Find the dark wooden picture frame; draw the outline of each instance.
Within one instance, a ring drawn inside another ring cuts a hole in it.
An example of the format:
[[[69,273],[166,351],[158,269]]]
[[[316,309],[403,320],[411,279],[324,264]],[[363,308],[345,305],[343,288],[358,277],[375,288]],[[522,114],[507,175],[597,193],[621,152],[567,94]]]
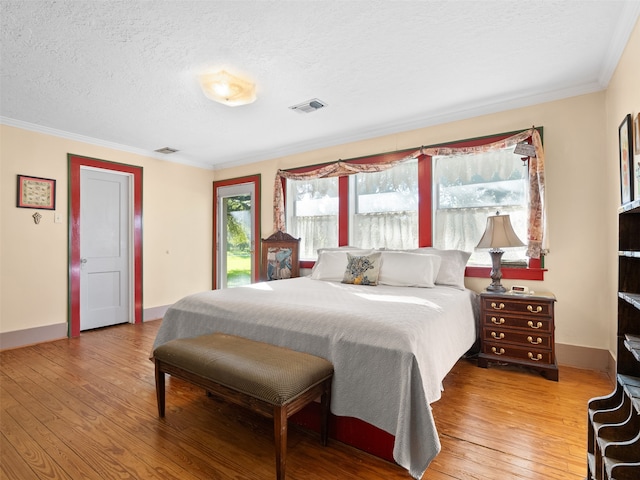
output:
[[[17,175],[17,183],[16,206],[20,208],[26,208],[50,210],[55,210],[56,196],[56,180],[52,179],[22,175]]]
[[[631,202],[634,198],[634,181],[632,139],[632,118],[630,114],[627,114],[619,127],[619,136],[618,134],[619,146],[620,174],[621,186],[621,203],[624,204]]]
[[[286,233],[282,232],[277,232],[265,239],[262,239],[261,264],[261,280],[265,281],[276,280],[299,277],[299,240]]]

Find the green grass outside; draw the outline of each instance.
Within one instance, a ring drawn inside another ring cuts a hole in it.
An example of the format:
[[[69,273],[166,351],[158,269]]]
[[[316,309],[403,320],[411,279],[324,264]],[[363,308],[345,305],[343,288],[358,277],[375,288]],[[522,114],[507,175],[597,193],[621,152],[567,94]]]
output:
[[[233,251],[229,251],[227,254],[227,286],[231,287],[234,286],[245,285],[251,283],[251,255],[249,252]]]

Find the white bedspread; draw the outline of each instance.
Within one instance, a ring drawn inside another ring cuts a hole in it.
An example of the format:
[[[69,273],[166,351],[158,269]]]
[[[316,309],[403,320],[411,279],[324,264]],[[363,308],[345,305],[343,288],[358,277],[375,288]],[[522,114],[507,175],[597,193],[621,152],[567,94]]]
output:
[[[331,411],[336,415],[356,417],[395,436],[393,458],[415,478],[420,478],[431,461],[440,450],[440,444],[429,404],[440,398],[442,381],[458,359],[472,346],[476,338],[477,299],[475,293],[450,287],[422,288],[348,285],[303,278],[260,283],[243,287],[199,293],[180,300],[167,311],[156,338],[154,348],[175,338],[191,337],[218,331],[242,336],[310,353],[327,359],[333,363],[335,371],[332,389]]]

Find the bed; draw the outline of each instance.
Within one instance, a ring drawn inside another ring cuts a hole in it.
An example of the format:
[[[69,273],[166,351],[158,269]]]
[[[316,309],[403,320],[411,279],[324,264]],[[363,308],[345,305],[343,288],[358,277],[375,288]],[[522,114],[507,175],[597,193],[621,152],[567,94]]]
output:
[[[472,347],[477,337],[478,307],[477,295],[462,285],[467,254],[456,258],[457,270],[454,281],[448,281],[442,269],[449,265],[448,252],[430,250],[428,255],[421,251],[411,256],[361,252],[321,252],[313,272],[309,276],[199,293],[181,299],[166,312],[154,343],[154,348],[173,339],[197,336],[218,331],[278,345],[326,358],[333,363],[335,371],[332,389],[331,411],[334,415],[358,418],[394,436],[393,459],[407,470],[413,478],[419,479],[441,447],[429,405],[440,398],[443,379],[459,358]],[[343,257],[348,263],[354,258],[374,258],[381,267],[377,281],[342,283],[346,277]],[[429,260],[434,268],[425,268],[425,257],[437,257]],[[405,271],[408,265],[419,273],[414,275]],[[417,286],[426,279],[426,286]]]

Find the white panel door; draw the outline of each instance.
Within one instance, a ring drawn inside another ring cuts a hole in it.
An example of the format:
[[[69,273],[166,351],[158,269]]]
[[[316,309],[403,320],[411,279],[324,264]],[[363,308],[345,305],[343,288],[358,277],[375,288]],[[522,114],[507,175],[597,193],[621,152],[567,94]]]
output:
[[[128,322],[131,318],[130,295],[130,260],[129,256],[130,220],[130,175],[88,168],[81,168],[80,193],[80,249],[81,263],[80,286],[80,331]]]

